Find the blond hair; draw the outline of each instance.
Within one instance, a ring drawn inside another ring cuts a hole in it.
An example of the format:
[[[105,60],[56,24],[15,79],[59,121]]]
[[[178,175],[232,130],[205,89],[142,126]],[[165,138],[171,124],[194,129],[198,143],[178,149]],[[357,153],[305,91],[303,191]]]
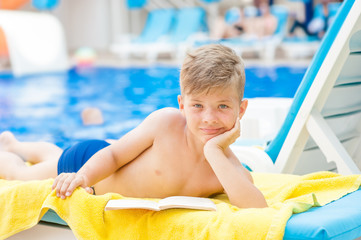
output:
[[[244,93],[245,79],[244,65],[241,58],[231,49],[225,46],[218,44],[211,44],[196,49],[192,52],[187,53],[182,66],[180,74],[180,85],[182,94],[190,94],[209,93],[209,91],[216,89],[224,89],[228,87],[235,87],[240,97],[241,101]]]

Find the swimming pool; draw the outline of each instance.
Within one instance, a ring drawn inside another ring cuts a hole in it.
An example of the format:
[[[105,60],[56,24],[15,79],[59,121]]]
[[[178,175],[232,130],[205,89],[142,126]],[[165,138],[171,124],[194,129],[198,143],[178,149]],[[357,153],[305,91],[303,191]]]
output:
[[[118,138],[139,124],[152,111],[165,107],[178,107],[177,98],[179,91],[179,68],[164,66],[154,66],[150,67],[137,67],[125,68],[103,67],[81,70],[74,68],[66,73],[37,75],[15,78],[12,74],[0,73],[0,131],[8,130],[13,132],[21,141],[50,141],[61,147],[66,147],[80,140],[95,138],[99,139]],[[306,67],[295,67],[280,66],[276,67],[246,67],[246,85],[245,98],[266,97],[279,97],[292,98],[306,70]],[[80,114],[85,107],[98,107],[103,111],[105,123],[100,126],[82,126]]]

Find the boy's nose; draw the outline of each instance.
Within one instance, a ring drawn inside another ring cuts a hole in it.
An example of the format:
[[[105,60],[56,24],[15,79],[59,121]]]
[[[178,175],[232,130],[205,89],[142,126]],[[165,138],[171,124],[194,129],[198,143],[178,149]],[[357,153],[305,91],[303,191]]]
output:
[[[208,109],[204,111],[203,118],[203,122],[210,124],[212,124],[217,122],[217,116],[214,110],[210,109]]]

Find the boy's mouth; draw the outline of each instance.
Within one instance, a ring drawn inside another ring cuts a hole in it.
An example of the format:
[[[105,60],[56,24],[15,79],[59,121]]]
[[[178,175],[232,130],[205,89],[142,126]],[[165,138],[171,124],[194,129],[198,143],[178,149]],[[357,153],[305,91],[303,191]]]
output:
[[[222,128],[200,128],[200,130],[204,133],[208,135],[213,135],[219,133],[220,133],[221,129]]]

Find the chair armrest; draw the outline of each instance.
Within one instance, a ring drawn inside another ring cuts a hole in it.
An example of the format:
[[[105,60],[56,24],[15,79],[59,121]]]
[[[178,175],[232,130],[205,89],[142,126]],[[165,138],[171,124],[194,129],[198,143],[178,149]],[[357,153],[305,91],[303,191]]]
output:
[[[260,172],[277,173],[275,166],[273,162],[269,156],[262,150],[256,147],[243,146],[231,145],[230,147],[241,163],[246,164],[252,171],[256,172]]]

